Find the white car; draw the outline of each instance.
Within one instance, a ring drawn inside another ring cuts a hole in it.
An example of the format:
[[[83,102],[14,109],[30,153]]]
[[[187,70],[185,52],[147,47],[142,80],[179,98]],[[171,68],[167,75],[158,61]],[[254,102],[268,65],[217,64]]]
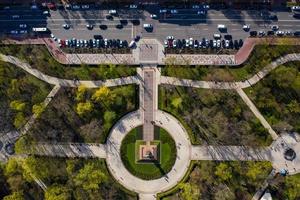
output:
[[[189,47],[190,43],[189,39],[185,39],[185,43],[186,41],[185,46],[188,47]]]
[[[192,5],[192,9],[199,9],[201,7],[198,5]]]
[[[167,36],[166,39],[169,40],[174,40],[174,36]]]
[[[217,28],[220,30],[222,30],[227,29],[226,25],[222,24],[218,24]]]
[[[230,44],[229,40],[225,40],[225,48],[229,48],[229,42]]]
[[[166,9],[163,9],[159,10],[159,13],[166,13],[168,11]]]
[[[152,29],[153,27],[153,25],[151,24],[143,24],[143,27],[146,29]]]
[[[115,10],[109,10],[108,14],[109,13],[111,15],[116,15],[117,13],[117,11]]]
[[[37,5],[32,5],[31,8],[33,10],[38,9]]]
[[[27,24],[20,24],[19,27],[22,28],[27,28]]]
[[[78,5],[74,5],[73,4],[72,9],[76,10],[80,9],[80,6]]]
[[[50,36],[52,38],[56,37],[54,35],[54,34],[51,33]]]
[[[64,24],[62,25],[64,29],[69,29],[70,27],[70,25],[68,24]]]
[[[176,48],[177,46],[177,41],[175,40],[173,40],[172,44],[173,48]]]
[[[295,10],[300,10],[300,6],[292,6],[292,8],[290,9]]]
[[[43,11],[43,15],[49,15],[50,14],[49,11]]]
[[[194,41],[193,38],[190,38],[189,41],[189,46],[193,46],[194,45]]]
[[[16,30],[11,30],[10,33],[13,34],[18,34],[18,31]]]
[[[89,30],[93,29],[93,25],[89,24],[86,25],[87,29],[89,29]]]
[[[261,37],[265,35],[265,31],[261,30],[258,32],[259,37]]]
[[[220,48],[221,46],[221,40],[217,40],[217,48]]]
[[[153,19],[157,19],[157,15],[156,14],[152,14],[149,16]]]
[[[221,35],[219,34],[215,34],[213,35],[214,39],[220,39],[221,37]]]
[[[289,30],[285,30],[284,33],[285,31],[285,35],[293,35],[293,31]]]
[[[284,35],[284,31],[276,31],[276,35],[279,36],[283,36]]]
[[[248,31],[250,30],[250,25],[249,24],[245,24],[244,26],[243,24],[243,30]]]

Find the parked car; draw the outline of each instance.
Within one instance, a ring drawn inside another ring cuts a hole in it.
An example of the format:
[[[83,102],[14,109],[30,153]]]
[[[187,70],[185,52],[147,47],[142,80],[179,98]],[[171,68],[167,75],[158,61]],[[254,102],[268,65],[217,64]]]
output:
[[[279,30],[280,31],[276,31],[276,35],[279,36],[283,36],[284,34],[284,32]]]
[[[219,34],[215,34],[213,35],[214,39],[220,39],[221,37],[221,35]]]
[[[135,40],[132,40],[129,45],[129,48],[134,48],[136,45]]]
[[[267,34],[269,36],[274,35],[276,33],[273,31],[268,31]]]
[[[250,31],[250,36],[252,37],[256,37],[257,35],[257,31]]]
[[[174,9],[172,9],[170,10],[171,14],[177,14],[178,12],[178,10]]]
[[[109,10],[109,14],[112,15],[116,15],[117,13],[117,11],[115,10]]]
[[[20,30],[20,34],[27,34],[29,32],[26,30]]]
[[[88,5],[81,5],[81,8],[84,9],[89,9],[91,7]]]
[[[138,6],[136,4],[132,4],[128,7],[131,9],[137,9]]]
[[[243,30],[245,31],[249,31],[250,29],[250,25],[249,24],[245,24],[244,26],[243,24]]]
[[[285,35],[289,36],[293,35],[293,31],[289,30],[285,30],[284,33],[285,31]]]
[[[177,46],[177,41],[175,40],[173,40],[172,44],[173,48],[176,48]]]
[[[69,29],[70,27],[70,25],[68,24],[64,24],[62,25],[64,29]]]
[[[265,31],[261,30],[258,32],[259,37],[261,37],[265,36]]]
[[[153,19],[157,19],[157,15],[156,14],[152,14],[149,16]]]
[[[73,6],[72,4],[72,9],[75,10],[79,10],[80,8],[80,6],[75,4]]]
[[[12,18],[15,19],[19,19],[20,17],[20,15],[12,15]]]
[[[87,29],[92,30],[93,29],[93,25],[89,24],[86,25]]]
[[[49,16],[50,14],[50,12],[48,11],[43,11],[43,15]]]
[[[147,31],[153,31],[153,25],[151,24],[143,24],[143,28]]]
[[[295,31],[294,34],[294,36],[300,36],[300,31]]]
[[[279,28],[279,26],[277,25],[272,25],[271,28],[273,31],[277,31]]]
[[[222,24],[218,24],[217,28],[220,30],[226,30],[227,29],[226,25]]]

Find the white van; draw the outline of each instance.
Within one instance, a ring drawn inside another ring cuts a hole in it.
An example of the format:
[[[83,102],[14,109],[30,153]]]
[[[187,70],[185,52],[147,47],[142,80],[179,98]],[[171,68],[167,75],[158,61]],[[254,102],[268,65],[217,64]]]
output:
[[[222,24],[218,24],[217,28],[220,29],[226,29],[227,28],[226,25]]]

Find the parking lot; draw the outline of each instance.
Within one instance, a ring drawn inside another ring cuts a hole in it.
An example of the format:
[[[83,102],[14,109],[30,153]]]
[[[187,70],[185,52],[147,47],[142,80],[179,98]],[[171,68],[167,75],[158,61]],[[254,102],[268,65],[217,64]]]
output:
[[[262,11],[246,10],[242,11],[234,10],[215,10],[206,5],[193,5],[189,7],[169,8],[163,8],[156,5],[151,5],[140,7],[133,5],[129,5],[126,7],[96,7],[93,5],[68,5],[64,7],[53,5],[45,5],[45,7],[39,6],[34,8],[26,7],[2,7],[0,10],[0,33],[15,37],[20,37],[33,34],[32,28],[37,27],[46,27],[53,35],[57,40],[64,41],[61,45],[66,45],[66,41],[73,47],[91,47],[95,48],[105,47],[105,38],[110,48],[126,48],[132,40],[137,37],[148,38],[156,38],[168,48],[173,48],[175,45],[166,45],[166,37],[171,36],[175,38],[178,44],[176,47],[185,46],[192,41],[192,45],[186,46],[201,49],[208,48],[217,49],[221,48],[234,49],[239,48],[240,40],[243,40],[256,30],[258,36],[264,36],[272,33],[272,25],[278,25],[278,31],[282,31],[283,35],[290,33],[291,36],[300,29],[300,20],[294,17],[292,12],[288,11]],[[227,27],[225,32],[221,32],[217,25],[223,25]],[[232,36],[232,40],[223,39],[228,35]],[[249,31],[242,28],[246,25],[249,25]],[[222,39],[218,39],[213,36],[219,34]],[[101,36],[98,42],[95,38],[95,35]],[[76,44],[72,42],[76,38]],[[120,40],[124,43],[120,45]],[[273,35],[276,35],[275,30]]]

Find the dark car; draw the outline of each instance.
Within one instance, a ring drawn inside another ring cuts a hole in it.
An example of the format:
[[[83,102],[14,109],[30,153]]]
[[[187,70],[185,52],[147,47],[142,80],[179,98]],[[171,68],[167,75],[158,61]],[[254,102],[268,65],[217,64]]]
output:
[[[127,40],[123,40],[123,45],[124,47],[128,47],[128,43]]]
[[[300,36],[300,31],[295,31],[294,34],[294,36]]]
[[[239,49],[239,44],[237,40],[234,40],[234,47],[235,49]]]
[[[131,20],[132,24],[135,26],[141,25],[140,24],[140,20]]]
[[[276,33],[273,31],[268,31],[267,34],[268,36],[273,35]]]
[[[125,27],[128,23],[128,20],[120,20],[120,24],[124,25]]]
[[[273,14],[272,14],[268,16],[269,21],[270,20],[277,21],[278,19],[277,15]]]
[[[244,40],[240,39],[238,45],[240,47],[244,46],[243,45],[243,41]]]
[[[224,39],[228,40],[232,40],[232,35],[226,34],[228,35],[224,35]]]
[[[250,36],[252,37],[256,37],[257,35],[257,31],[250,31]]]
[[[121,24],[117,24],[116,27],[118,29],[122,29],[123,27],[123,25]]]
[[[100,27],[99,25],[100,29],[105,30],[107,29],[107,25],[100,25]]]
[[[100,35],[94,35],[94,39],[102,39],[104,38]]]

